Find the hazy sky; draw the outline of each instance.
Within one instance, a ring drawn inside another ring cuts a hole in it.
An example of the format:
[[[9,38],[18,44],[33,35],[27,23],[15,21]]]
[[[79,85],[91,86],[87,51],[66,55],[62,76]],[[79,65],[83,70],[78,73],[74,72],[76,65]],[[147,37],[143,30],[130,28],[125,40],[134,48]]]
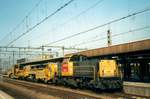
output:
[[[100,25],[121,17],[125,16],[134,12],[139,11],[146,8],[150,8],[150,0],[74,0],[71,4],[53,16],[30,32],[26,35],[22,37],[11,45],[16,46],[40,46],[63,38],[70,35],[80,32],[98,25]],[[0,45],[3,46],[7,45],[11,41],[26,31],[30,27],[34,26],[38,22],[53,12],[57,9],[64,4],[70,0],[0,0]],[[112,33],[112,35],[127,32],[136,29],[144,27],[150,25],[150,11],[137,15],[115,23],[95,30],[63,41],[51,45],[56,45],[69,47],[74,45],[79,48],[96,48],[100,47],[107,46],[107,40],[106,38],[107,30],[110,29]],[[132,32],[112,37],[112,44],[117,44],[130,42],[145,39],[150,39],[150,28],[147,28],[140,31]],[[17,24],[19,24],[23,19],[32,9],[31,14],[18,26],[16,30],[9,34]],[[33,7],[40,1],[39,5],[33,9]],[[97,39],[99,41],[93,41]]]

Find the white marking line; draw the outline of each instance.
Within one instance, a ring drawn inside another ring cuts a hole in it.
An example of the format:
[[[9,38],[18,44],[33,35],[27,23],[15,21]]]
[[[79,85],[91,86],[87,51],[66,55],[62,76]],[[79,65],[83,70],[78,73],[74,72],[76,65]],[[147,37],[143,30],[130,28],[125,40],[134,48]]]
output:
[[[0,99],[15,99],[13,97],[0,90]]]
[[[119,99],[125,99],[121,97],[118,97],[120,98],[116,98]]]

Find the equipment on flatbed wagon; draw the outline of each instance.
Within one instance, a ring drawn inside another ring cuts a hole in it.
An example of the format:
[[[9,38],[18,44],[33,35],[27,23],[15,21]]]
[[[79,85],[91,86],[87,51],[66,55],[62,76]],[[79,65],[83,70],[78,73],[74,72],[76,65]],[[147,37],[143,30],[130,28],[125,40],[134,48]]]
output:
[[[116,60],[111,59],[107,59],[99,60],[100,59],[94,60],[89,60],[86,56],[75,54],[71,54],[73,55],[66,56],[62,58],[55,59],[51,59],[45,62],[45,61],[25,63],[23,66],[21,64],[13,67],[13,71],[9,77],[19,78],[28,80],[37,81],[41,80],[42,81],[57,84],[61,84],[74,87],[82,88],[84,87],[98,90],[113,89],[121,89],[122,87],[122,82],[119,73],[118,66]]]
[[[9,72],[8,70],[8,76],[11,78],[18,78],[23,76],[23,70],[21,69],[20,68],[19,64],[15,64],[15,66],[14,64]]]

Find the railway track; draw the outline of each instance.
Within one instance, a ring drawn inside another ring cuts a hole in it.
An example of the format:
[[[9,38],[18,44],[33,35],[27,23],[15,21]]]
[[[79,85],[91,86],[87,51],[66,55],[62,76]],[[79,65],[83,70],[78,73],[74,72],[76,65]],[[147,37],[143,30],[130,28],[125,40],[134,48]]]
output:
[[[34,90],[34,92],[41,95],[41,96],[43,95],[43,97],[34,97],[34,99],[38,99],[42,98],[41,99],[45,98],[44,96],[49,95],[54,98],[50,98],[47,99],[51,99],[55,98],[53,99],[57,98],[55,99],[135,99],[136,97],[119,92],[113,93],[95,93],[91,91],[87,90],[75,89],[65,88],[62,86],[56,86],[44,84],[31,82],[17,80],[11,79],[4,77],[3,80],[3,82],[7,82],[7,83],[15,85],[19,87],[28,89],[29,90]],[[25,97],[26,97],[27,94],[26,94],[24,95],[22,96]],[[28,97],[25,99],[27,99],[32,97]],[[29,93],[28,95],[30,96]],[[32,93],[31,96],[33,95]]]

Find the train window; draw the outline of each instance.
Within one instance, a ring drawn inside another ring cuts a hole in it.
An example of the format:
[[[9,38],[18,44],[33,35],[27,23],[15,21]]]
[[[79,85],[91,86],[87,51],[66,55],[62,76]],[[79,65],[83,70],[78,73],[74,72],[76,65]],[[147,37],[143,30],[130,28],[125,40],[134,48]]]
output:
[[[31,66],[31,70],[32,69],[38,68],[35,66]]]
[[[24,70],[23,69],[24,66],[20,66],[22,65],[19,66],[20,70]]]
[[[46,65],[41,64],[36,66],[38,69],[43,68],[47,67],[46,66]]]
[[[88,59],[87,58],[86,56],[80,56],[80,61],[84,61]]]
[[[38,65],[36,66],[33,67],[35,68],[40,68],[40,66]]]
[[[45,68],[46,66],[46,64],[42,65],[40,65],[40,68]]]
[[[43,65],[39,65],[38,68],[38,69],[43,67]]]
[[[75,55],[71,57],[70,61],[83,61],[87,60],[87,57],[85,56],[79,55]]]
[[[80,61],[80,56],[78,55],[73,55],[70,59],[70,61]]]
[[[72,58],[71,56],[69,60],[69,57],[63,59],[63,64],[64,62],[73,61],[74,62],[79,61],[83,61],[87,60],[87,57],[86,56],[78,55],[73,55]]]

